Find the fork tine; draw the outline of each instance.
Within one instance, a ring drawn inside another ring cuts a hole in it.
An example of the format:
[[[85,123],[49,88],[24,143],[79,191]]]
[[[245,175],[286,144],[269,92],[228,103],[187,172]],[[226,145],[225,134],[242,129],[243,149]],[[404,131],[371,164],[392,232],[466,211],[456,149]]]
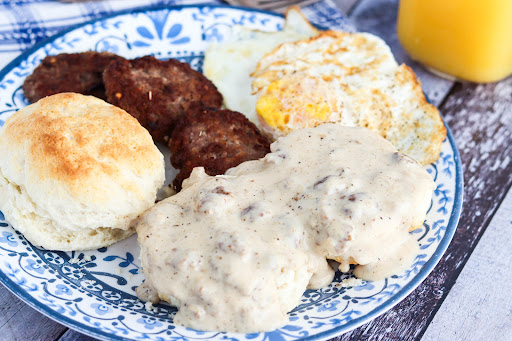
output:
[[[304,0],[292,1],[286,0],[278,1],[280,0],[276,1],[268,1],[269,3],[269,8],[275,9],[275,10],[279,9],[284,10],[288,8],[293,5],[295,5],[301,7],[311,4],[318,1],[319,0]]]
[[[315,2],[319,0],[274,0],[276,1],[268,0],[227,0],[228,3],[232,5],[240,5],[249,7],[253,7],[268,10],[273,10],[278,12],[282,12],[289,7],[293,5],[304,6]]]
[[[260,0],[259,3],[261,5],[267,5],[278,4],[280,5],[284,3],[285,4],[291,2],[290,0]]]

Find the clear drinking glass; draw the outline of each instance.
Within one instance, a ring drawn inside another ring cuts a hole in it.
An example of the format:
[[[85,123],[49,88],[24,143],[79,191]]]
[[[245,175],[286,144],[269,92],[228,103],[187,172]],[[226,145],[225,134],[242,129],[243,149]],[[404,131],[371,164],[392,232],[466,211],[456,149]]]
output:
[[[491,82],[500,80],[512,74],[512,0],[400,0],[397,27],[398,37],[402,45],[412,58],[425,65],[434,72],[460,79],[478,82]]]

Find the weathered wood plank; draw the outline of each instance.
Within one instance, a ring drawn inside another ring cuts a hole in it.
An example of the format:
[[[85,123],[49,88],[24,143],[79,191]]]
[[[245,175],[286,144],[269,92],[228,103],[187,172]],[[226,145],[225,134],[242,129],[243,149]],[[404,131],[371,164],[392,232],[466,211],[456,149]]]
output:
[[[62,335],[62,337],[58,340],[61,341],[95,341],[98,339],[88,336],[87,336],[76,331],[69,329]]]
[[[464,340],[468,341],[487,340],[512,340],[512,271],[512,258],[509,253],[512,248],[512,240],[509,233],[512,228],[512,192],[509,192],[499,208],[461,273],[446,299],[423,336],[422,341],[441,341]]]
[[[465,197],[461,219],[453,240],[445,255],[430,276],[409,296],[389,312],[362,327],[338,337],[337,340],[396,340],[416,340],[420,338],[455,282],[461,270],[471,253],[512,184],[512,77],[498,83],[482,85],[470,84],[457,84],[441,108],[446,121],[451,128],[460,151],[464,172],[465,185],[464,196]]]
[[[412,60],[403,49],[398,40],[396,33],[396,22],[398,6],[398,0],[360,0],[350,14],[350,18],[358,30],[372,33],[384,39],[391,49],[397,61],[409,65],[414,71],[422,82],[423,88],[428,97],[434,105],[438,106],[443,100],[452,87],[453,82],[438,77],[430,73],[420,65]]]
[[[31,340],[32,341],[44,341],[57,339],[67,328],[41,314],[20,300],[1,284],[0,287],[0,340],[21,341]]]

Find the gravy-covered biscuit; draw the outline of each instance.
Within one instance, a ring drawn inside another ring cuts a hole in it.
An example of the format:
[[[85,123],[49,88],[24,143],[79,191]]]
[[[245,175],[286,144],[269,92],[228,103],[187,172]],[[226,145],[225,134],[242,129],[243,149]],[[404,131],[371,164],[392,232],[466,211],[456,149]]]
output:
[[[136,228],[141,249],[141,261],[146,280],[136,291],[140,299],[153,302],[164,300],[179,308],[173,319],[174,323],[198,330],[211,330],[250,333],[274,330],[290,322],[288,312],[298,305],[306,288],[317,289],[330,284],[335,274],[325,259],[339,259],[341,271],[348,272],[350,260],[358,264],[354,271],[356,277],[367,280],[379,280],[402,272],[411,265],[419,251],[417,237],[408,233],[409,229],[421,225],[430,206],[434,182],[426,170],[417,162],[397,151],[389,142],[367,129],[359,127],[347,127],[336,124],[323,124],[316,127],[296,130],[272,143],[270,153],[258,160],[248,161],[228,170],[226,174],[214,177],[206,175],[203,168],[195,168],[179,193],[158,203],[140,217]]]
[[[154,204],[157,190],[162,186],[164,179],[164,166],[163,157],[154,144],[150,135],[135,119],[123,110],[94,97],[70,93],[64,93],[43,98],[36,103],[20,110],[8,119],[0,131],[0,209],[5,215],[6,219],[34,245],[56,250],[82,250],[109,245],[132,234],[131,222],[140,214]]]

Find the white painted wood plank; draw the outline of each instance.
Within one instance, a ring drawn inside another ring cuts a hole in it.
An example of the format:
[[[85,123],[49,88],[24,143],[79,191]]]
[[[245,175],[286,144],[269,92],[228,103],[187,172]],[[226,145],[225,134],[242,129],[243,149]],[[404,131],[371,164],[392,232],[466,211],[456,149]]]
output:
[[[512,191],[509,191],[490,224],[461,273],[456,283],[450,292],[422,338],[422,341],[449,341],[512,340],[512,240],[510,232],[512,231]]]

